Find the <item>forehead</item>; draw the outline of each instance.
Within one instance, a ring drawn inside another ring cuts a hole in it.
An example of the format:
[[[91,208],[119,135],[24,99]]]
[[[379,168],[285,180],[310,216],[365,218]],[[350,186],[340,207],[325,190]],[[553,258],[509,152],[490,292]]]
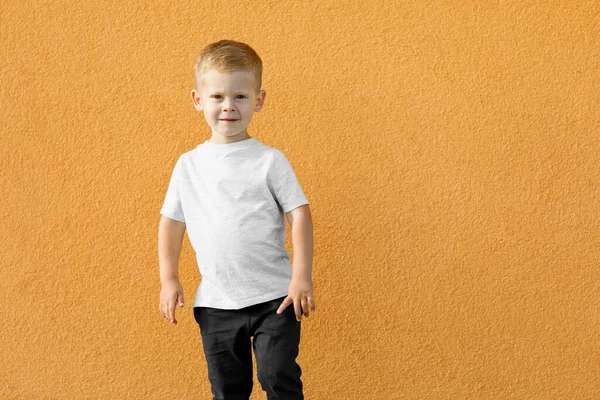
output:
[[[211,91],[242,90],[248,90],[253,88],[254,82],[254,77],[252,73],[247,71],[221,72],[214,70],[208,70],[202,75],[203,83],[203,87]]]

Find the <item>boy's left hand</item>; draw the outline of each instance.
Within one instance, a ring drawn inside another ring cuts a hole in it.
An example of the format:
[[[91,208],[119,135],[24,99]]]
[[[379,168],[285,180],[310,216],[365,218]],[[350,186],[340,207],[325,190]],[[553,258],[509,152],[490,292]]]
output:
[[[299,277],[293,276],[288,289],[288,295],[284,300],[277,311],[277,314],[280,314],[292,303],[295,311],[297,321],[301,321],[302,314],[309,318],[309,305],[313,312],[316,310],[315,303],[313,296],[312,279],[310,278]]]

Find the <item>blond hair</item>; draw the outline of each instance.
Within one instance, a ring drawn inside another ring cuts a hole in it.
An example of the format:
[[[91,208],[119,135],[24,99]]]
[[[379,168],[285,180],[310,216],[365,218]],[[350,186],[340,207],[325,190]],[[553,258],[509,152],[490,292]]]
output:
[[[236,71],[246,71],[254,74],[255,93],[260,92],[262,77],[262,61],[253,48],[244,43],[231,40],[222,40],[208,45],[201,50],[195,58],[194,71],[197,86],[197,90],[201,91],[202,76],[208,69],[214,69],[222,73],[230,73]]]

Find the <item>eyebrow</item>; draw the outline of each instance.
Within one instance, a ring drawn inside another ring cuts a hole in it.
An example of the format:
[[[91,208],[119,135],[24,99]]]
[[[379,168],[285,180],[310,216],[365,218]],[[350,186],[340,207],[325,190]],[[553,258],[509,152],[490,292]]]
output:
[[[212,94],[211,95],[217,94],[221,94],[224,92],[220,91],[212,91],[208,93]],[[240,92],[235,92],[235,94],[242,94],[246,95],[249,93],[244,91],[238,91]]]

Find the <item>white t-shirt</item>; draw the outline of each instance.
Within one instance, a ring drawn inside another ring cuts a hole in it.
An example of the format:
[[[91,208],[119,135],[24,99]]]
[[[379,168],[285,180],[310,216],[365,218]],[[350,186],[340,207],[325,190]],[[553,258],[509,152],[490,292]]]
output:
[[[195,251],[201,278],[193,305],[224,309],[238,309],[278,298],[287,295],[292,273],[289,253],[285,250],[287,220],[284,214],[302,205],[309,204],[291,165],[282,151],[264,144],[253,138],[226,144],[216,144],[206,141],[194,149],[181,155],[175,165],[160,214],[184,223],[192,246]]]

